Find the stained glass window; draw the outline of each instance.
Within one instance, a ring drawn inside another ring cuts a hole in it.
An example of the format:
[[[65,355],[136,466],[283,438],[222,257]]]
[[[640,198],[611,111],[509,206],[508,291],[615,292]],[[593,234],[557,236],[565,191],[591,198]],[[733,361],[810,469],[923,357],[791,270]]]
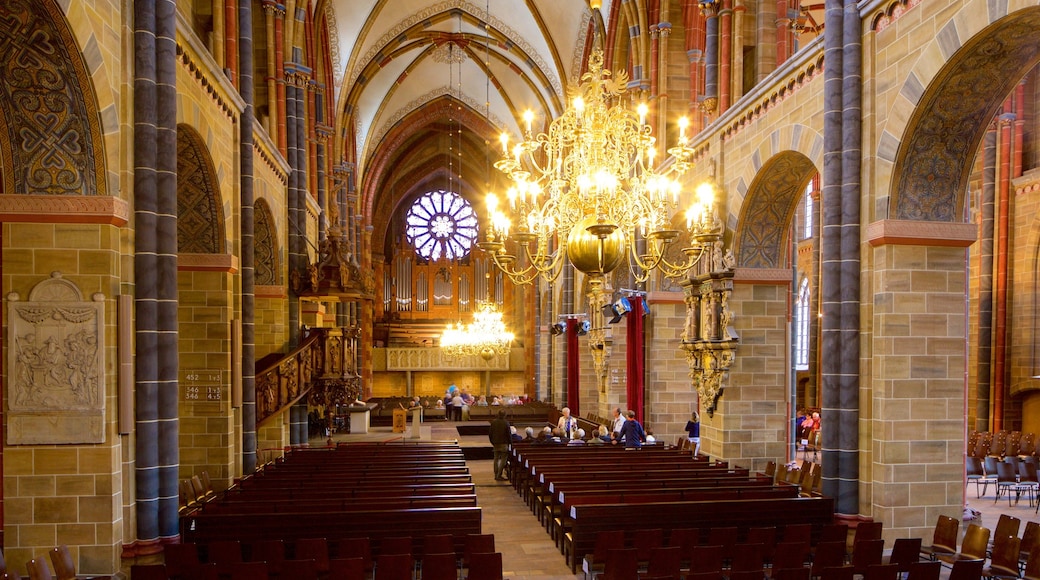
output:
[[[426,193],[417,199],[409,210],[406,217],[406,235],[409,242],[420,256],[431,261],[436,261],[442,258],[453,260],[466,257],[478,235],[477,228],[478,221],[470,203],[456,193],[439,190]]]

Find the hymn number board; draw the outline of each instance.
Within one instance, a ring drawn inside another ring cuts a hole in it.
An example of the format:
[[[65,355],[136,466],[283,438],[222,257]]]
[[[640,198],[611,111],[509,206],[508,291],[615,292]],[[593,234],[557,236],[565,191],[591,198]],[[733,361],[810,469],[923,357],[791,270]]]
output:
[[[221,371],[212,369],[181,369],[179,379],[184,401],[194,403],[219,403],[223,401],[224,395]]]

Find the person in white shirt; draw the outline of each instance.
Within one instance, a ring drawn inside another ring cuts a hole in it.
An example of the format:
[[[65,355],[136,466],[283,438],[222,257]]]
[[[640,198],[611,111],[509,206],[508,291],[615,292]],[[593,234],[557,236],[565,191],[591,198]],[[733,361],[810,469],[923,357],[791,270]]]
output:
[[[622,439],[622,428],[626,420],[624,415],[619,407],[616,407],[613,411],[613,421],[611,431],[616,434],[616,440],[621,441]]]
[[[562,414],[558,421],[557,427],[561,430],[566,438],[570,439],[576,431],[578,427],[578,423],[577,419],[571,416],[570,408],[564,407],[561,411]]]

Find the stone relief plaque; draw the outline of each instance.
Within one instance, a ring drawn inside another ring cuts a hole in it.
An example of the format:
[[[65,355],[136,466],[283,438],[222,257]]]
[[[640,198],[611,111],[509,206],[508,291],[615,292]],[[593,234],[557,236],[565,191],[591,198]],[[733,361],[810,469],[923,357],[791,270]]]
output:
[[[7,331],[9,382],[8,393],[8,445],[38,444],[102,443],[105,439],[104,407],[105,403],[104,334],[104,296],[98,292],[87,302],[78,287],[62,277],[60,272],[53,272],[50,278],[39,283],[31,291],[26,302],[16,292],[8,295],[8,327]]]

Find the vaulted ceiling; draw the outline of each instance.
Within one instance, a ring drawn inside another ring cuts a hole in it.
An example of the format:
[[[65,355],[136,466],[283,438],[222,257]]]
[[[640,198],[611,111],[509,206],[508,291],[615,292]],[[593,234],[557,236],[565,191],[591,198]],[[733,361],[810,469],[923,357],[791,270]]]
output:
[[[518,113],[530,108],[536,113],[535,128],[558,115],[565,106],[567,87],[576,84],[594,26],[608,19],[611,1],[595,13],[584,0],[327,0],[325,14],[335,31],[331,35],[339,132],[356,165],[357,185],[366,221],[374,226],[373,248],[382,248],[389,220],[419,194],[434,188],[451,188],[470,199],[481,214],[483,195],[498,176],[492,164],[500,153],[496,136],[505,130],[516,139],[520,134]]]

